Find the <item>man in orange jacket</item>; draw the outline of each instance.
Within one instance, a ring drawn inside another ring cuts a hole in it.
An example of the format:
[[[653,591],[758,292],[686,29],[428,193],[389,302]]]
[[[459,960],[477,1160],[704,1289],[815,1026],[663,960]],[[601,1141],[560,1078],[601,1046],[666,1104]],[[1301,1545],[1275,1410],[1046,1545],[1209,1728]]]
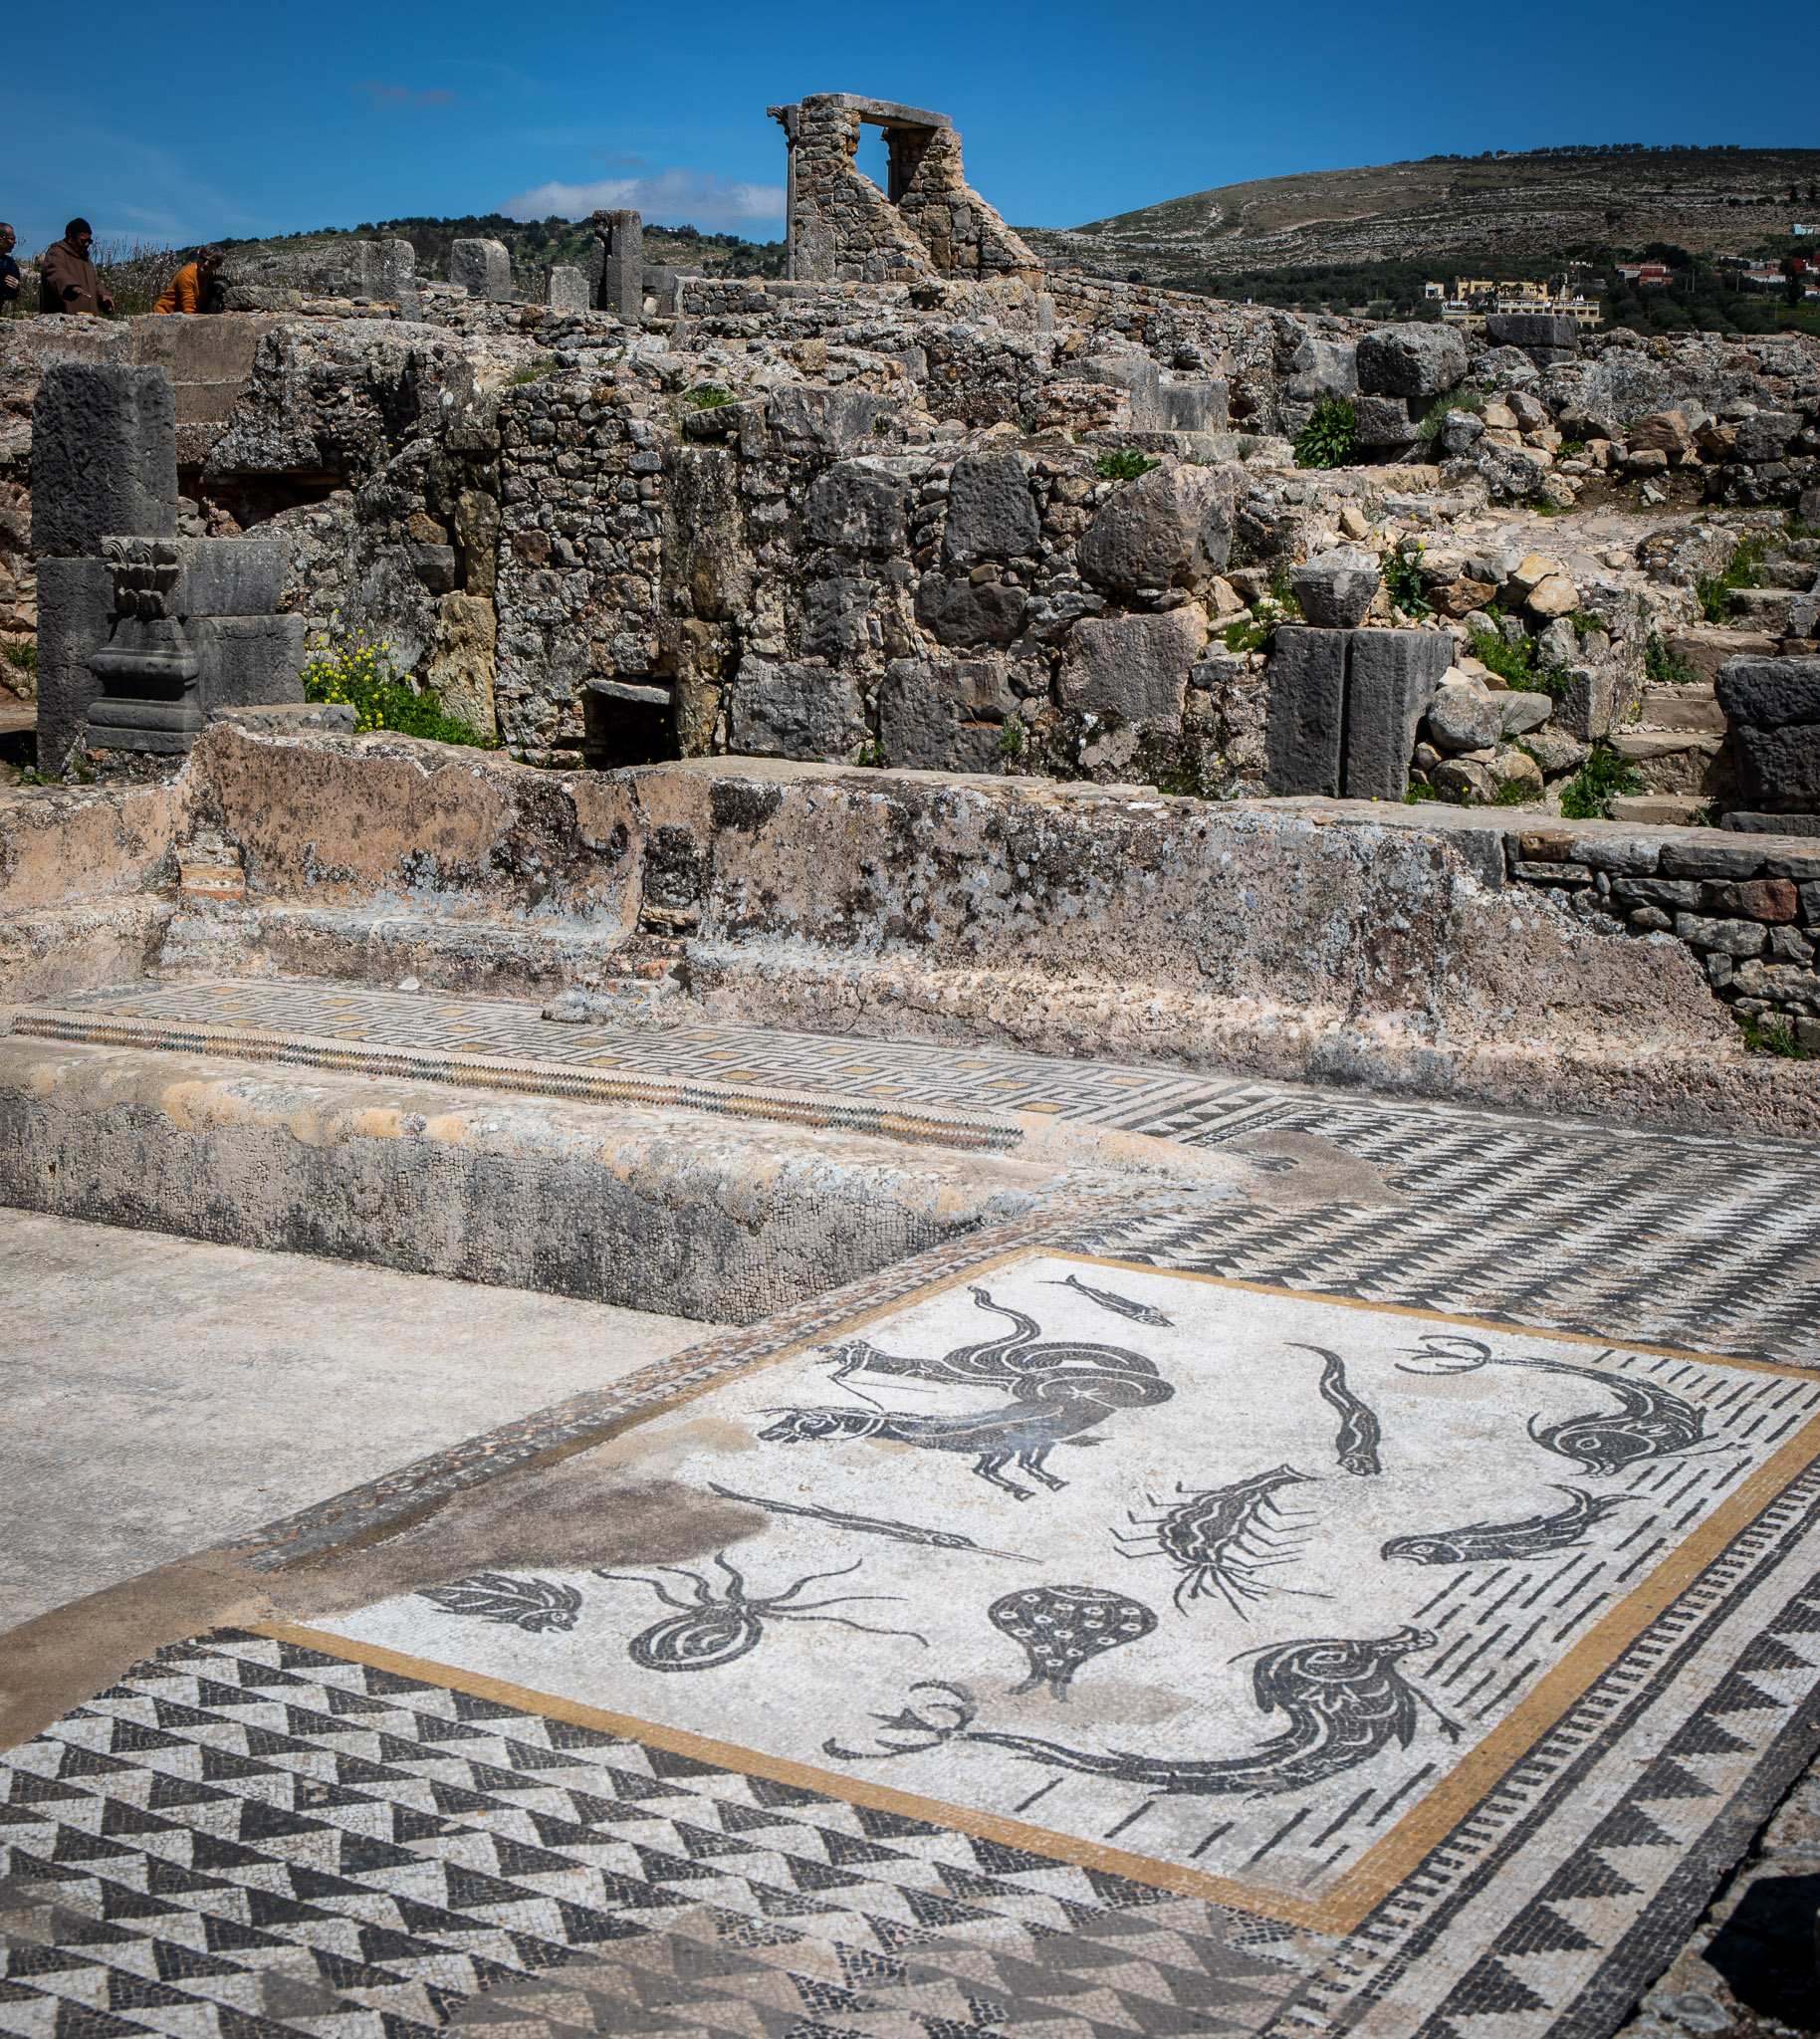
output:
[[[221,248],[210,246],[201,250],[196,260],[180,269],[152,309],[159,314],[198,314],[213,310],[212,295],[222,256]]]

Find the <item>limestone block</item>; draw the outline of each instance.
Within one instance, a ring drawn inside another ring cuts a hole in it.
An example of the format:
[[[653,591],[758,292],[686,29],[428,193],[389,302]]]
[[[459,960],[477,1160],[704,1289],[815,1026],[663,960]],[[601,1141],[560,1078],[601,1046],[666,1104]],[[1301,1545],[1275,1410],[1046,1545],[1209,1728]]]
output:
[[[32,550],[43,557],[99,557],[105,535],[162,538],[175,535],[177,495],[175,408],[171,382],[163,366],[60,362],[47,367],[33,403],[31,448]]]
[[[822,665],[807,663],[774,663],[748,655],[743,660],[731,694],[731,749],[740,754],[805,759],[842,757],[865,738],[861,696],[855,679]]]
[[[1364,549],[1342,547],[1320,555],[1290,570],[1289,580],[1309,625],[1338,630],[1355,629],[1363,620],[1382,583],[1377,555]],[[1441,639],[1451,647],[1451,640]]]
[[[1275,631],[1268,669],[1269,693],[1267,716],[1267,784],[1278,794],[1338,794],[1341,776],[1341,752],[1347,648],[1356,633],[1284,624]]]
[[[805,591],[804,619],[800,636],[800,649],[804,657],[822,656],[831,659],[867,648],[869,622],[876,584],[860,578],[836,576],[809,583]]]
[[[967,578],[951,579],[933,569],[924,575],[917,589],[916,618],[943,644],[954,647],[1008,645],[1019,635],[1028,606],[1028,597],[1022,587],[991,581],[976,583]]]
[[[1019,706],[1003,661],[990,659],[963,661],[892,660],[879,696],[880,740],[888,765],[901,768],[987,773],[996,770],[1001,760],[1000,740],[1003,727]]]
[[[1578,353],[1579,332],[1575,321],[1567,315],[1531,313],[1507,314],[1488,314],[1485,324],[1486,339],[1493,347],[1515,347],[1527,351],[1538,348],[1567,353]]]
[[[547,299],[549,310],[556,316],[575,316],[586,313],[592,306],[591,290],[585,271],[577,267],[558,265],[552,267],[549,275]]]
[[[89,670],[89,658],[107,644],[113,621],[114,589],[112,572],[103,559],[41,559],[37,568],[38,656],[37,682],[39,762],[45,773],[58,772],[81,731],[91,703],[104,692],[101,681]]]
[[[1127,593],[1143,588],[1184,587],[1204,592],[1231,557],[1235,492],[1232,471],[1223,467],[1194,467],[1169,459],[1137,479],[1117,487],[1093,517],[1077,548],[1080,569],[1094,584]]]
[[[1734,728],[1731,739],[1740,798],[1746,805],[1805,812],[1820,811],[1820,725],[1809,721],[1768,728],[1746,725]]]
[[[1802,420],[1798,413],[1782,411],[1759,411],[1737,422],[1735,446],[1731,457],[1736,461],[1756,467],[1783,459],[1789,440],[1801,430]]]
[[[439,617],[433,656],[421,676],[435,690],[446,712],[489,734],[496,729],[497,615],[491,596],[470,591],[445,595],[438,605]]]
[[[1564,734],[1590,743],[1608,735],[1617,701],[1619,674],[1610,662],[1601,662],[1569,667],[1570,691],[1556,704],[1552,723]]]
[[[1525,557],[1507,575],[1507,586],[1520,599],[1525,599],[1546,579],[1560,575],[1562,569],[1557,562],[1544,556],[1532,554]]]
[[[1223,433],[1229,428],[1229,393],[1227,384],[1222,378],[1204,380],[1162,383],[1156,393],[1163,421],[1159,429],[1207,433]]]
[[[1021,454],[1009,453],[968,455],[957,461],[951,473],[944,547],[949,562],[1006,559],[1034,554],[1040,542],[1040,523],[1029,490],[1025,460]]]
[[[1793,724],[1820,723],[1820,656],[1794,657],[1734,657],[1719,668],[1714,688],[1715,698],[1732,722],[1770,729]]]
[[[1498,699],[1457,680],[1439,684],[1426,710],[1426,719],[1437,747],[1456,752],[1480,750],[1495,743],[1505,731]],[[1450,641],[1438,633],[1424,633],[1437,636],[1444,645]]]
[[[164,603],[165,613],[180,617],[268,615],[276,608],[283,591],[288,559],[284,546],[250,537],[186,541],[182,568]]]
[[[811,545],[844,548],[855,552],[884,556],[905,550],[905,484],[900,476],[862,459],[837,462],[820,475],[809,489],[804,512],[805,535]]]
[[[1480,415],[1469,410],[1457,409],[1448,413],[1440,428],[1439,441],[1443,452],[1450,457],[1457,458],[1468,454],[1486,428]]]
[[[304,700],[300,676],[306,655],[307,625],[302,614],[245,616],[195,616],[184,625],[184,635],[199,664],[195,693],[203,710],[246,704],[296,702]]]
[[[1346,798],[1402,801],[1408,790],[1408,768],[1419,725],[1447,671],[1453,643],[1443,632],[1418,630],[1356,630],[1351,633],[1346,685],[1343,786]]]
[[[1564,574],[1555,573],[1542,580],[1530,593],[1526,605],[1532,615],[1550,619],[1570,614],[1578,607],[1579,596],[1576,584]]]
[[[508,302],[514,295],[510,253],[503,243],[488,239],[457,239],[452,243],[449,260],[450,282],[467,290],[471,297],[489,302]]]
[[[890,406],[881,398],[868,391],[846,387],[828,389],[792,384],[773,392],[766,404],[766,422],[786,452],[836,455],[873,443],[873,428],[878,419],[889,412]]]
[[[1115,713],[1127,721],[1162,730],[1180,730],[1190,668],[1205,646],[1208,626],[1205,609],[1193,603],[1156,615],[1127,615],[1084,619],[1076,624],[1068,639],[1067,658],[1058,676],[1057,689],[1063,706],[1076,712]]]
[[[1327,340],[1310,337],[1302,341],[1290,359],[1286,393],[1290,402],[1311,404],[1323,397],[1349,399],[1357,395],[1359,387],[1355,344]]]
[[[1380,329],[1362,337],[1356,345],[1359,388],[1366,393],[1427,398],[1451,390],[1466,376],[1468,361],[1464,342],[1457,331],[1441,325],[1414,323]]]
[[[1410,418],[1407,399],[1401,396],[1361,395],[1353,400],[1355,442],[1361,446],[1406,445],[1416,440],[1416,429]]]
[[[1503,734],[1507,736],[1524,735],[1541,727],[1550,720],[1553,710],[1552,700],[1547,694],[1512,689],[1496,696],[1493,704],[1499,713]]]

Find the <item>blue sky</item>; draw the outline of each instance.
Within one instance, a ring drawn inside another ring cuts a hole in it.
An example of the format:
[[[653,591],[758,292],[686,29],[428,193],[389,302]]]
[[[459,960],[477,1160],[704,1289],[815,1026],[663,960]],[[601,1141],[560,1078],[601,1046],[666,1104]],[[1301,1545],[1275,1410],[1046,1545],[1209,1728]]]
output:
[[[781,231],[784,140],[764,108],[817,91],[850,91],[948,111],[963,132],[970,178],[1014,223],[1068,225],[1219,184],[1302,170],[1584,140],[1820,146],[1811,93],[1774,84],[1815,75],[1820,17],[1811,0],[1767,0],[1750,11],[1744,46],[1690,0],[1542,0],[1519,13],[1332,0],[1123,12],[1106,4],[736,5],[698,0],[692,6],[408,4],[264,9],[206,0],[169,10],[100,0],[71,14],[40,7],[9,33],[0,209],[33,254],[80,211],[105,238],[180,243],[423,214],[586,212],[594,204],[636,205],[651,219],[772,238]]]

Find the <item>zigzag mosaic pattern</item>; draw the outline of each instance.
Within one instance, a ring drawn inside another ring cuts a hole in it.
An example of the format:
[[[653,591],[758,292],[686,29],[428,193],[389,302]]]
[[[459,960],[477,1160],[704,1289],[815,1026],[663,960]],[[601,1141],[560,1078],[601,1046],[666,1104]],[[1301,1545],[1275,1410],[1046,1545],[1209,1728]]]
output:
[[[537,2024],[544,1978],[563,1970],[569,2027],[586,1990],[623,2010],[628,1991],[652,2014],[643,2030],[753,2029],[754,1971],[765,1971],[766,2033],[820,2039],[862,2028],[882,2039],[964,2039],[1003,2027],[1016,2003],[1039,2022],[1052,1995],[1104,2033],[1254,2032],[1301,1980],[1286,1929],[1230,1916],[1110,1877],[843,1802],[253,1634],[229,1631],[162,1653],[0,1763],[0,1930],[7,1946],[0,2029],[24,2039],[427,2039],[487,1991],[485,2021]],[[696,1996],[685,2016],[674,2000],[683,1978]],[[1137,1906],[1142,1926],[1112,1915]]]

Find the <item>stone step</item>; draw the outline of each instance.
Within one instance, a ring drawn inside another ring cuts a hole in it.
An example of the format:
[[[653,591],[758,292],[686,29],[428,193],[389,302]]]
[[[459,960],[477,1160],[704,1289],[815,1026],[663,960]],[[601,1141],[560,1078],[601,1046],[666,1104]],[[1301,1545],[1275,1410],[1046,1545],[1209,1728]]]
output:
[[[1611,750],[1634,767],[1647,793],[1684,793],[1708,795],[1717,791],[1717,780],[1724,767],[1724,737],[1686,729],[1654,730],[1631,725],[1608,739]]]
[[[258,1248],[318,1254],[722,1322],[748,1322],[952,1240],[1100,1204],[1128,1208],[1134,1176],[1173,1199],[1229,1198],[1252,1173],[1243,1158],[1031,1112],[951,1107],[857,1085],[794,1088],[749,1064],[790,1062],[740,1028],[733,1051],[665,1034],[640,1061],[638,1028],[605,1038],[538,1025],[536,1008],[473,1000],[440,1015],[447,1002],[325,984],[220,988],[216,1019],[183,1017],[179,988],[145,987],[13,1011],[0,1044],[0,1204]],[[289,1002],[306,1027],[273,1025]],[[522,1049],[543,1035],[550,1058]]]
[[[1710,682],[1704,681],[1688,685],[1647,687],[1643,693],[1638,727],[1659,730],[1703,732],[1723,735],[1726,728],[1726,718],[1716,699]]]

